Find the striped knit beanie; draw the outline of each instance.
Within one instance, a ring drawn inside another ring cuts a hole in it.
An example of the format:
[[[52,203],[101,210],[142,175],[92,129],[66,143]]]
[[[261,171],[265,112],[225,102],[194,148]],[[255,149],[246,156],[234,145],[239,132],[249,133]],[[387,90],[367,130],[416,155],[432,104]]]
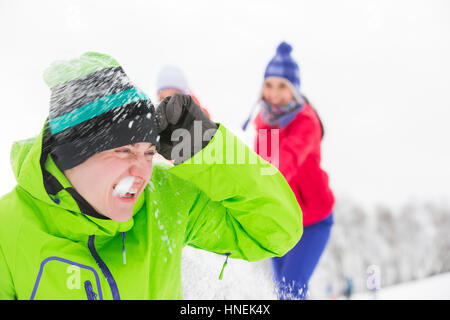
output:
[[[276,52],[276,55],[271,59],[265,70],[264,79],[271,77],[279,77],[283,78],[287,80],[291,86],[293,93],[298,102],[302,101],[300,90],[300,81],[299,66],[291,56],[292,46],[285,42],[283,42],[278,45]]]
[[[52,157],[61,170],[67,170],[80,164],[96,153],[130,144],[141,142],[148,142],[157,145],[157,133],[154,107],[148,97],[140,90],[132,84],[122,68],[114,58],[105,54],[91,52],[87,52],[80,57],[69,61],[57,61],[44,71],[44,80],[51,89],[50,110],[48,120],[48,132]]]

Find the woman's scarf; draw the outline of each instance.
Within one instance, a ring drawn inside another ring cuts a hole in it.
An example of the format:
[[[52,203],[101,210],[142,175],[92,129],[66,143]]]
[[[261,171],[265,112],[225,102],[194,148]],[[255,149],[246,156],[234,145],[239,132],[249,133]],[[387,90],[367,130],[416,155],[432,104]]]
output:
[[[303,108],[304,103],[300,103],[294,99],[289,103],[289,104],[277,107],[273,107],[263,99],[261,99],[260,104],[261,116],[265,123],[273,127],[282,128],[286,127]]]

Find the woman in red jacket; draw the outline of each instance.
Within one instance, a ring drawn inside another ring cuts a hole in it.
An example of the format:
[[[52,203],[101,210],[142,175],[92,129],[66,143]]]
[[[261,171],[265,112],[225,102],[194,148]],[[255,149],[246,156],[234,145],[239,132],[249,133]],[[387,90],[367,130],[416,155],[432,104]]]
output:
[[[255,151],[267,160],[277,166],[286,179],[295,194],[303,213],[304,234],[298,244],[282,258],[273,258],[272,263],[279,299],[306,299],[308,289],[308,282],[327,244],[333,222],[332,210],[334,203],[334,196],[329,186],[327,173],[320,168],[321,155],[320,144],[324,133],[320,118],[308,101],[300,92],[300,81],[298,64],[291,58],[292,47],[284,42],[278,46],[276,55],[269,63],[265,72],[259,111],[254,121],[257,132],[255,142]],[[278,130],[279,140],[274,142],[269,138],[272,130]],[[272,148],[271,143],[278,143],[278,147]]]

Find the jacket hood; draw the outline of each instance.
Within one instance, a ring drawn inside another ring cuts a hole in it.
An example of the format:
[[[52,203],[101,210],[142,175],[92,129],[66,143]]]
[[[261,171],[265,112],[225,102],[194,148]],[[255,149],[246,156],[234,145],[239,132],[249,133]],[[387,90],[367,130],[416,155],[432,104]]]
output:
[[[23,189],[27,193],[35,200],[48,207],[46,214],[42,214],[42,218],[46,220],[46,224],[59,226],[61,235],[73,238],[78,238],[91,235],[106,236],[113,236],[119,232],[125,232],[131,229],[134,223],[134,216],[142,207],[145,201],[145,195],[149,188],[146,188],[137,201],[133,211],[133,216],[129,221],[121,222],[85,214],[86,208],[83,204],[84,198],[74,196],[74,189],[69,181],[55,163],[50,155],[44,139],[48,126],[47,122],[37,137],[19,141],[13,143],[10,156],[11,165],[19,188]]]

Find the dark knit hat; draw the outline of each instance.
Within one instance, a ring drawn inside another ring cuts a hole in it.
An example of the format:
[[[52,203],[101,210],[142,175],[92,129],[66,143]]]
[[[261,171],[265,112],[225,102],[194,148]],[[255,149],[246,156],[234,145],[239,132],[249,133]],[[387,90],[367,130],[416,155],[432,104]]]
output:
[[[50,110],[48,120],[48,129],[51,153],[61,170],[67,170],[80,164],[96,153],[130,144],[141,142],[148,142],[156,145],[158,136],[156,127],[155,110],[149,98],[139,89],[132,84],[122,68],[114,58],[105,54],[90,52],[84,54],[79,58],[68,61],[56,61],[44,73],[44,80],[51,89]]]

